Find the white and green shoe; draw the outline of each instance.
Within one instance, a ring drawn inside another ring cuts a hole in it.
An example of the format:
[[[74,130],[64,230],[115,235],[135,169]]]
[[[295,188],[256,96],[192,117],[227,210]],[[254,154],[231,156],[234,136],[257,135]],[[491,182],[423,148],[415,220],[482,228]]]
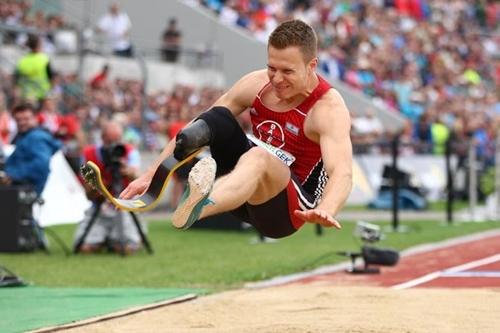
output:
[[[187,185],[179,204],[172,216],[172,223],[175,228],[182,229],[188,229],[192,224],[198,220],[203,207],[209,204],[213,204],[213,202],[208,198],[215,182],[216,166],[215,160],[211,157],[205,157],[194,165],[189,174]]]

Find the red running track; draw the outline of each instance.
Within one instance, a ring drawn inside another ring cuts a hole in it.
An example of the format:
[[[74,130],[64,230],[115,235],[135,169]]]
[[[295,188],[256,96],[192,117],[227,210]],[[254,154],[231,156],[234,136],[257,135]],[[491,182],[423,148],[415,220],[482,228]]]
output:
[[[301,283],[321,282],[326,283],[349,285],[363,285],[393,287],[400,289],[415,287],[475,288],[500,288],[500,233],[486,234],[482,238],[428,250],[423,252],[402,256],[398,264],[393,267],[381,267],[381,274],[351,274],[343,271],[326,274],[310,276],[296,282]]]

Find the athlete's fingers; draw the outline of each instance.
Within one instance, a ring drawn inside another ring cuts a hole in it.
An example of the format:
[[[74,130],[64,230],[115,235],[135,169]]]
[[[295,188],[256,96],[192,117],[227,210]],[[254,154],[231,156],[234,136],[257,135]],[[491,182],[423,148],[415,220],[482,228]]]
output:
[[[316,210],[306,210],[308,211],[295,210],[294,213],[297,217],[304,221],[312,223],[316,223],[326,227],[334,227],[341,230],[341,224],[326,211],[320,210],[314,209]]]
[[[130,199],[132,197],[131,190],[131,186],[129,186],[126,188],[120,193],[119,198],[122,199]]]
[[[331,225],[337,229],[341,229],[342,227],[340,223],[334,218],[330,216],[329,219],[329,223],[330,221]]]
[[[126,196],[128,191],[128,187],[126,188],[119,194],[119,198],[121,199],[125,199]]]

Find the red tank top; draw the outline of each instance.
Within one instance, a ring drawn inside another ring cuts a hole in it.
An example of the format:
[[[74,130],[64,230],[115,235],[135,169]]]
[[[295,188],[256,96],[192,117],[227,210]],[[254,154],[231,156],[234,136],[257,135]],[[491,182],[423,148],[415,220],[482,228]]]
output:
[[[331,87],[329,83],[318,75],[319,83],[309,96],[298,106],[290,110],[281,112],[274,111],[265,106],[261,100],[262,93],[271,83],[267,83],[257,95],[252,105],[250,112],[251,117],[253,134],[260,140],[282,149],[290,153],[295,156],[296,160],[291,166],[292,172],[296,175],[303,186],[309,193],[314,194],[316,198],[319,198],[326,183],[327,176],[323,166],[320,149],[319,145],[306,137],[303,130],[304,123],[306,116],[313,106]]]

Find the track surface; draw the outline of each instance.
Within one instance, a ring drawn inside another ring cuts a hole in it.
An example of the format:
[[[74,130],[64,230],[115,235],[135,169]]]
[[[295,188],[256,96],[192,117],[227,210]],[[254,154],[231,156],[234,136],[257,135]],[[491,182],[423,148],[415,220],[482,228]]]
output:
[[[403,256],[395,267],[381,267],[381,274],[349,274],[343,271],[312,276],[301,279],[296,283],[329,282],[336,285],[340,284],[391,287],[397,289],[402,289],[416,287],[476,288],[500,288],[500,234],[486,234],[483,238],[476,239],[447,246],[435,248],[430,247],[427,251]]]

